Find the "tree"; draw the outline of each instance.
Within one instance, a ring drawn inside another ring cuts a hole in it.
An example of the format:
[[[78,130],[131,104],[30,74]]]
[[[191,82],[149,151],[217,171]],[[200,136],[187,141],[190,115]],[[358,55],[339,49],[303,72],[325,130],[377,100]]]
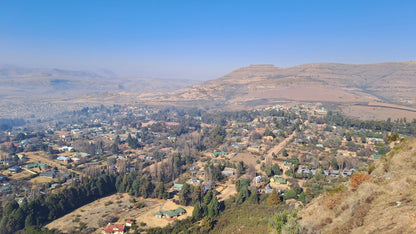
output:
[[[160,199],[164,199],[166,194],[165,191],[165,187],[163,182],[159,182],[155,190],[154,191],[155,196]]]
[[[287,151],[285,150],[287,149],[283,149],[282,151],[282,155],[285,157],[289,156]]]
[[[259,200],[259,199],[256,189],[252,189],[251,192],[251,194],[249,198],[249,201],[253,203],[254,204],[258,204]]]
[[[179,193],[179,202],[183,205],[188,205],[191,200],[191,194],[190,187],[189,185],[185,183]]]
[[[338,160],[337,162],[336,158],[333,158],[331,161],[331,165],[333,169],[338,170],[339,169]]]
[[[203,201],[204,200],[203,204],[207,205],[211,202],[212,198],[213,194],[212,196],[212,191],[208,191],[204,197]]]
[[[118,154],[120,150],[119,149],[118,145],[114,143],[115,144],[112,144],[111,148],[111,152],[114,154]]]
[[[282,174],[282,170],[280,169],[279,165],[275,163],[272,168],[273,169],[271,169],[274,175],[280,175]]]
[[[286,211],[280,212],[276,212],[272,218],[271,221],[271,226],[276,232],[277,233],[288,233],[295,234],[302,233],[302,229],[299,223],[298,224],[297,212],[296,210],[290,211],[284,210]]]
[[[295,191],[291,189],[287,189],[284,194],[285,196],[286,201],[288,199],[297,198],[297,195]]]
[[[240,174],[244,174],[245,169],[244,165],[244,162],[243,161],[239,161],[238,166],[237,164],[237,169],[239,173]]]
[[[137,140],[132,137],[130,133],[128,135],[127,142],[130,148],[135,149],[139,148],[138,147],[138,143]]]
[[[218,215],[219,211],[220,208],[219,203],[216,196],[214,194],[212,198],[212,199],[209,205],[208,206],[208,215],[209,217],[213,217],[217,215]]]
[[[204,217],[202,220],[201,225],[201,231],[202,229],[203,233],[207,233],[213,228],[214,224],[214,222],[212,218],[208,217]]]
[[[192,213],[192,217],[196,218],[194,219],[199,219],[201,218],[203,214],[200,206],[198,202],[196,202],[194,206],[194,209]]]
[[[114,144],[119,145],[121,142],[120,137],[118,134],[114,140]]]
[[[280,198],[276,190],[274,189],[273,189],[266,201],[267,205],[272,206],[282,203],[281,202]]]

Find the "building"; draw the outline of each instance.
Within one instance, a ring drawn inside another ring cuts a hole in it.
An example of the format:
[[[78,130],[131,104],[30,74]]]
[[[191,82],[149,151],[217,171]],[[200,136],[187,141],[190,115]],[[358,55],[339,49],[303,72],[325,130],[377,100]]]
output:
[[[215,152],[211,153],[211,156],[218,157],[216,156],[224,155],[228,155],[228,152],[224,152],[223,151],[219,152]]]
[[[251,152],[259,153],[261,149],[261,146],[257,145],[252,145],[248,147],[247,150]]]
[[[40,173],[39,177],[40,176],[41,177],[54,178],[56,174],[56,171],[55,170],[52,170],[48,171]]]
[[[234,175],[234,172],[231,170],[223,170],[221,173],[226,176],[230,176]]]
[[[186,213],[186,210],[181,207],[179,207],[173,210],[165,211],[159,211],[156,213],[156,217],[161,218],[175,218]]]
[[[173,189],[177,191],[181,191],[181,190],[183,186],[183,184],[179,184],[175,183],[173,187]]]
[[[278,177],[272,177],[271,179],[270,177],[270,182],[280,184],[285,184],[287,183],[286,179]]]
[[[263,182],[263,180],[262,176],[258,175],[260,176],[255,176],[257,177],[253,178],[253,182],[257,184]]]
[[[69,157],[63,156],[59,156],[58,155],[57,160],[63,162],[64,163],[68,163],[70,159]]]
[[[106,234],[124,234],[125,232],[125,225],[121,224],[108,224],[105,228],[103,233]]]
[[[19,166],[15,165],[9,168],[9,173],[18,173],[22,170],[21,169]]]

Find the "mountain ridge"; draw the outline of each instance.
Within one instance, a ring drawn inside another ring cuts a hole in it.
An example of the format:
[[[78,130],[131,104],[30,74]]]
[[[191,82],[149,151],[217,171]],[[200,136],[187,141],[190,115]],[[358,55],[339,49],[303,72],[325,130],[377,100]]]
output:
[[[158,97],[147,97],[147,101],[162,104],[182,103],[188,105],[192,100],[197,105],[203,105],[209,108],[223,107],[230,108],[244,108],[248,106],[253,108],[285,102],[311,102],[332,103],[351,106],[366,103],[375,102],[416,108],[416,97],[415,93],[416,87],[416,62],[397,62],[366,64],[316,63],[306,64],[286,68],[276,67],[272,65],[252,65],[236,69],[220,78],[183,88]]]

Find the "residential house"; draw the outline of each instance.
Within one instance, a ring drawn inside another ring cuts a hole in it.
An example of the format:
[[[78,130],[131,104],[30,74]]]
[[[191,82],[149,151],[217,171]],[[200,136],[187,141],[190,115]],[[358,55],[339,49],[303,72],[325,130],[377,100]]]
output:
[[[125,225],[121,224],[108,224],[105,228],[103,233],[106,234],[124,234],[125,232]]]
[[[257,145],[252,145],[248,147],[247,150],[251,152],[259,153],[261,149],[261,146]]]
[[[221,173],[226,176],[230,176],[234,175],[234,171],[232,170],[223,170]]]
[[[188,180],[188,183],[197,185],[200,184],[201,181],[195,177],[192,177],[192,178]]]
[[[49,170],[51,171],[42,172],[38,175],[41,177],[54,178],[56,175],[56,171],[54,170]]]
[[[9,168],[9,173],[18,173],[22,170],[19,166],[15,165]]]
[[[181,191],[181,190],[183,186],[183,184],[179,184],[175,183],[173,187],[173,189],[177,191]]]
[[[184,214],[185,212],[186,214],[186,210],[181,207],[179,207],[173,210],[163,211],[159,211],[154,215],[159,218],[174,218]]]
[[[219,152],[215,152],[211,153],[211,156],[218,157],[216,156],[224,155],[228,155],[228,152],[224,152],[223,151]]]
[[[259,175],[259,176],[254,177],[253,180],[254,183],[258,184],[262,182],[263,182],[263,177]]]
[[[269,185],[271,184],[267,184],[264,189],[259,189],[260,194],[261,193],[270,194],[273,190],[273,188]]]
[[[282,184],[287,184],[287,183],[286,179],[279,177],[272,177],[271,179],[270,177],[270,181],[271,183]]]
[[[70,158],[65,156],[59,156],[58,155],[57,160],[64,163],[68,163],[70,160]]]

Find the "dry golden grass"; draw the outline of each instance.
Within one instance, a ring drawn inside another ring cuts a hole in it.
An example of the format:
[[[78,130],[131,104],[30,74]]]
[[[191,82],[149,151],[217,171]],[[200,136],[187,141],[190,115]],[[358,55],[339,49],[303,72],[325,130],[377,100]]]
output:
[[[369,175],[367,173],[363,172],[358,172],[356,173],[355,173],[350,177],[349,182],[353,191],[355,191],[358,187],[359,185],[368,180],[369,180]]]
[[[358,174],[352,180],[351,189],[347,191],[341,191],[319,197],[298,213],[301,218],[301,223],[308,232],[337,233],[413,233],[416,228],[416,200],[414,196],[416,193],[416,141],[414,140],[402,144],[380,160],[376,161],[374,169],[369,177],[366,172]]]
[[[166,219],[157,218],[154,214],[161,209],[166,210],[176,209],[179,205],[177,205],[171,201],[168,201],[160,199],[146,199],[136,198],[125,193],[121,194],[120,193],[99,199],[91,203],[81,207],[70,213],[46,225],[47,229],[56,229],[63,233],[68,233],[75,229],[79,224],[79,222],[83,222],[87,224],[87,227],[97,229],[96,233],[102,233],[102,227],[99,226],[99,220],[104,218],[109,215],[111,215],[119,218],[117,223],[124,224],[127,220],[134,219],[138,224],[142,223],[146,223],[146,227],[163,227],[173,222]],[[183,219],[191,215],[192,215],[193,207],[180,206],[188,212],[178,218]],[[142,208],[135,208],[133,203],[130,200],[134,198],[138,202],[142,202],[146,204],[146,206]]]

